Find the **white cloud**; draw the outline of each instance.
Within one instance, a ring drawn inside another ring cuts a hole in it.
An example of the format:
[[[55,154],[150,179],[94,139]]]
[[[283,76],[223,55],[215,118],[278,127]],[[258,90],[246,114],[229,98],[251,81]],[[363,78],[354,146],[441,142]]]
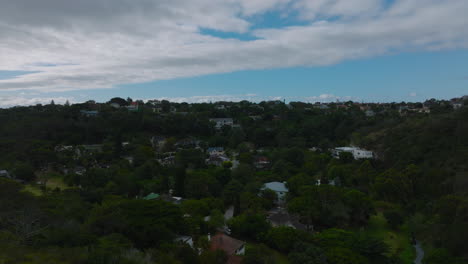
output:
[[[52,99],[56,104],[65,104],[67,100],[71,103],[75,102],[74,98],[58,97],[28,97],[21,94],[18,96],[0,96],[0,108],[5,108],[17,106],[25,106],[41,104],[47,104],[51,103]]]
[[[313,102],[326,102],[345,101],[359,101],[359,98],[351,96],[338,96],[331,94],[322,94],[318,96],[313,96],[297,98],[300,100],[298,101]]]
[[[408,95],[411,97],[416,97],[417,95],[417,93],[416,92],[412,92]]]
[[[383,0],[223,0],[157,0],[82,0],[78,1],[46,0],[37,1],[23,0],[0,0],[0,70],[26,70],[39,72],[0,81],[0,90],[31,89],[42,91],[58,91],[103,88],[111,88],[123,83],[134,83],[243,70],[301,66],[318,66],[338,63],[342,61],[405,51],[468,48],[468,22],[466,18],[468,0],[397,0],[389,7],[385,7]],[[310,22],[303,26],[251,30],[253,23],[246,18],[272,11],[299,13],[299,18]],[[253,34],[261,39],[251,41],[242,41],[235,39],[222,39],[199,33],[204,28],[230,32]]]

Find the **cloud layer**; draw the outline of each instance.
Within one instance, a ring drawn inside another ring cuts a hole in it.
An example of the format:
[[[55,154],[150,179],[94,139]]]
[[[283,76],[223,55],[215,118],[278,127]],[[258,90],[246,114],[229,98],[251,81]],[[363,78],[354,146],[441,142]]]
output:
[[[50,0],[33,1],[29,0],[0,0],[0,70],[36,72],[11,79],[0,80],[0,90],[31,89],[43,92],[103,88],[111,88],[117,85],[242,70],[300,66],[319,66],[396,52],[468,48],[468,0],[393,0],[195,0],[82,0],[78,1]],[[256,23],[271,13],[278,14],[278,20],[286,17],[298,22],[297,26],[262,28]],[[226,39],[204,34],[203,29],[252,35],[256,40]]]

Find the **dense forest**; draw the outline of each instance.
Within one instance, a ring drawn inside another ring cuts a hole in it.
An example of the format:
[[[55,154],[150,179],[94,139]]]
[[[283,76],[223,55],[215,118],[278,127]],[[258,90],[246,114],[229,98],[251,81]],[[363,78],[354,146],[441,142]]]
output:
[[[431,99],[423,103],[366,104],[351,102],[319,104],[274,101],[255,103],[245,101],[190,104],[113,98],[108,103],[53,104],[0,109],[0,263],[139,264],[201,263],[290,264],[410,264],[420,256],[425,264],[468,264],[468,146],[468,97],[445,101]],[[336,151],[345,146],[372,153],[372,157],[361,158],[349,151]]]

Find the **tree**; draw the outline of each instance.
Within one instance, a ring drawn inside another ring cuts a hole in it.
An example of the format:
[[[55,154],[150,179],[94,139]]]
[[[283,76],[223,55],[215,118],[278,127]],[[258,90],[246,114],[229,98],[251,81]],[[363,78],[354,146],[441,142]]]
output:
[[[225,252],[219,249],[218,250],[212,251],[207,250],[203,252],[200,256],[200,261],[201,263],[212,264],[224,264],[227,262],[228,258],[228,257]]]
[[[187,230],[181,211],[178,207],[169,203],[161,201],[131,200],[115,199],[104,201],[102,205],[95,207],[92,211],[88,220],[88,225],[94,233],[102,236],[114,233],[121,233],[127,237],[139,248],[147,248],[157,246],[164,242],[171,242],[174,232],[183,232]]]
[[[34,169],[33,168],[30,164],[26,163],[18,163],[13,171],[13,175],[14,174],[16,178],[26,181],[31,181],[35,179],[36,177],[34,173]]]
[[[242,184],[237,180],[233,179],[226,185],[223,191],[223,199],[225,204],[228,205],[237,205],[239,202],[239,194],[243,188]]]
[[[263,215],[259,214],[243,214],[233,218],[229,220],[228,225],[232,231],[232,234],[241,238],[259,240],[266,234],[271,227],[269,223],[268,223]]]
[[[301,242],[305,242],[307,239],[307,235],[302,233],[294,228],[283,226],[271,228],[265,236],[265,240],[268,245],[282,252],[287,253],[291,251],[295,247],[296,243]]]
[[[370,263],[368,259],[361,255],[351,250],[352,249],[338,247],[334,247],[326,251],[327,260],[329,264],[365,264]]]
[[[289,253],[288,258],[292,264],[328,264],[327,259],[322,249],[313,244],[309,243],[304,243],[302,242],[295,245],[293,250]]]
[[[263,244],[259,244],[259,245],[252,246],[247,248],[245,255],[242,261],[242,264],[277,264],[276,259],[273,251]]]
[[[109,104],[115,103],[119,105],[120,106],[124,106],[128,105],[128,104],[127,100],[124,99],[119,97],[115,97],[111,99],[110,98]]]

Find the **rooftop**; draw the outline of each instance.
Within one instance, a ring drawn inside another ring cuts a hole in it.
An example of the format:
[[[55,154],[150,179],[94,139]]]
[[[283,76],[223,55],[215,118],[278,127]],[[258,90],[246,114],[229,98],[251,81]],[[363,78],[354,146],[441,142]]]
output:
[[[288,188],[286,187],[284,183],[280,182],[268,182],[270,183],[265,183],[264,188],[264,189],[268,189],[272,190],[276,192],[288,192]]]
[[[210,247],[211,250],[217,250],[219,249],[224,251],[229,255],[235,255],[236,251],[246,244],[244,242],[231,237],[225,234],[221,233],[217,233],[216,235],[211,238],[211,242]]]

